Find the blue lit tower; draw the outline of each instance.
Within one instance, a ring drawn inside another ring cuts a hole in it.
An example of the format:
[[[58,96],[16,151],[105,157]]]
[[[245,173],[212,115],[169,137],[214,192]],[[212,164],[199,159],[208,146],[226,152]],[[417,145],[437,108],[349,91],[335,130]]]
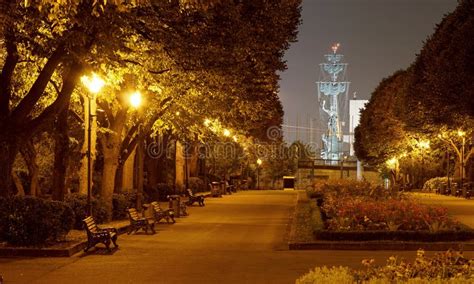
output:
[[[333,53],[325,55],[326,62],[320,64],[321,71],[321,81],[317,81],[318,91],[318,98],[320,106],[324,113],[328,115],[327,130],[322,136],[323,146],[321,153],[321,158],[328,160],[338,160],[342,157],[343,135],[341,127],[339,104],[341,96],[347,96],[350,82],[345,81],[345,74],[347,66],[347,63],[341,63],[343,56],[342,54],[338,54],[337,51],[340,45],[338,43],[332,46]]]

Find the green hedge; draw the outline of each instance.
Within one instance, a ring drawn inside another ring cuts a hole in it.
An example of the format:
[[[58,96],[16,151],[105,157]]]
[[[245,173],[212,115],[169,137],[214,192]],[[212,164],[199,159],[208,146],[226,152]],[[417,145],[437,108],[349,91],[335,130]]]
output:
[[[474,230],[468,229],[463,229],[458,231],[441,231],[437,232],[421,231],[340,231],[318,230],[314,231],[315,238],[321,240],[344,241],[360,241],[383,240],[406,241],[436,242],[451,241],[465,241],[474,239]]]
[[[0,232],[0,238],[10,244],[23,246],[40,245],[63,238],[73,226],[74,218],[73,210],[63,202],[45,200],[33,197],[12,197],[8,198],[0,198]]]
[[[75,193],[66,195],[65,200],[66,204],[68,204],[74,212],[74,219],[75,217],[74,226],[75,229],[83,229],[83,219],[87,217],[87,196],[77,193]],[[91,201],[92,205],[92,214],[94,218],[97,223],[102,223],[110,219],[110,217],[107,212],[105,204],[102,200],[92,197]]]
[[[127,214],[126,209],[130,207],[136,208],[136,200],[137,196],[136,193],[119,193],[117,194],[113,194],[113,214],[112,219],[114,220],[118,220],[122,219],[127,218]]]
[[[189,187],[193,192],[194,193],[204,192],[207,191],[207,188],[204,182],[201,178],[197,177],[190,177],[188,182],[189,186]]]
[[[167,196],[170,195],[174,194],[174,191],[173,187],[165,183],[159,183],[152,187],[148,187],[144,188],[145,192],[147,196],[147,202],[158,201],[166,201],[168,200]]]

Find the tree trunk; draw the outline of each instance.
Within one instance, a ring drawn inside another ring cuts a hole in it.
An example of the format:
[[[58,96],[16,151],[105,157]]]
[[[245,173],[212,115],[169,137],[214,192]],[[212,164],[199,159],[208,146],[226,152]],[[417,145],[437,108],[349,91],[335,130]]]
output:
[[[103,135],[100,140],[102,148],[103,162],[102,182],[101,184],[100,195],[106,205],[107,212],[112,216],[113,203],[113,195],[115,187],[116,172],[119,164],[122,136],[123,129],[125,125],[126,117],[126,109],[120,109],[114,118],[109,116],[110,126],[110,132]]]
[[[19,177],[15,171],[12,171],[12,178],[17,191],[16,195],[19,196],[25,196],[24,186],[23,185],[20,178]]]
[[[55,141],[54,157],[53,180],[52,185],[53,195],[52,193],[53,200],[63,201],[66,191],[66,172],[68,167],[69,157],[69,147],[68,124],[68,114],[69,110],[67,106],[59,115],[56,121],[55,126],[55,133],[54,137]]]
[[[102,199],[105,203],[107,212],[110,217],[112,216],[113,204],[114,183],[115,179],[116,172],[118,165],[118,161],[117,157],[118,155],[118,151],[114,151],[115,149],[103,152],[104,157],[104,161],[103,168],[101,190],[100,195]]]
[[[13,185],[12,172],[14,161],[19,149],[18,143],[14,140],[8,139],[9,134],[5,132],[6,139],[0,139],[0,151],[2,154],[2,160],[0,163],[0,196],[9,196],[13,194]]]
[[[188,173],[189,177],[194,177],[198,176],[198,166],[199,158],[198,145],[196,144],[197,145],[192,145],[192,147],[189,147],[193,150],[188,152]]]
[[[144,152],[143,141],[143,137],[140,137],[136,149],[137,153],[136,166],[135,166],[137,170],[137,204],[136,202],[137,209],[141,208],[142,203],[141,202],[143,197],[144,175]],[[138,134],[141,135],[141,133]]]
[[[115,177],[115,181],[114,192],[117,193],[121,193],[123,188],[123,182],[124,164],[123,166],[124,161],[119,161],[117,168]]]
[[[25,145],[19,149],[27,166],[28,170],[30,187],[29,191],[29,195],[33,196],[37,196],[39,191],[39,170],[36,161],[37,154],[34,145],[30,139]]]

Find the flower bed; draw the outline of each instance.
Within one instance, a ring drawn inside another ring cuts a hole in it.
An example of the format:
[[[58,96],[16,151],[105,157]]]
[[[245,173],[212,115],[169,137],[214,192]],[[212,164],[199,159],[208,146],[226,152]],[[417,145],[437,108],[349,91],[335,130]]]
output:
[[[314,232],[316,238],[327,240],[403,240],[444,241],[467,240],[474,238],[474,231],[453,220],[448,214],[447,209],[442,207],[424,205],[407,198],[396,192],[391,192],[364,182],[344,180],[317,184],[312,191],[308,192],[308,196],[316,198],[317,203],[320,207],[322,218],[324,222],[324,230],[318,230]]]
[[[296,280],[296,284],[321,283],[473,283],[474,273],[474,260],[465,258],[461,252],[451,251],[436,254],[432,257],[427,257],[423,250],[419,250],[415,260],[411,263],[405,261],[393,256],[387,260],[386,265],[380,266],[375,266],[373,259],[361,260],[366,269],[358,270],[353,270],[347,267],[318,267]]]
[[[341,198],[343,199],[334,199],[330,202],[324,202],[321,208],[330,219],[326,219],[326,228],[329,230],[340,230],[345,231],[349,230],[364,231],[370,230],[403,231],[418,231],[422,230],[434,232],[451,229],[456,229],[459,225],[449,217],[446,208],[429,206],[417,203],[411,200],[399,199],[377,200]]]

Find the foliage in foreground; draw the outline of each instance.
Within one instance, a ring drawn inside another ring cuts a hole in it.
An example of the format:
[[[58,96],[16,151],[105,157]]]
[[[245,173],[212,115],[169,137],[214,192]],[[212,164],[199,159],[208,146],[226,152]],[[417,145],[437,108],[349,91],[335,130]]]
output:
[[[418,250],[416,258],[413,262],[408,262],[393,256],[388,259],[385,265],[381,266],[373,266],[374,260],[361,260],[366,269],[358,270],[353,270],[346,267],[318,267],[296,280],[296,284],[325,283],[473,283],[474,279],[474,260],[465,258],[461,252],[451,251],[436,254],[432,257],[426,257],[424,250]]]
[[[74,218],[74,214],[71,208],[62,202],[45,200],[33,197],[12,197],[10,198],[0,198],[0,239],[14,245],[27,246],[44,244],[50,241],[55,241],[59,240],[65,236],[73,226]]]

